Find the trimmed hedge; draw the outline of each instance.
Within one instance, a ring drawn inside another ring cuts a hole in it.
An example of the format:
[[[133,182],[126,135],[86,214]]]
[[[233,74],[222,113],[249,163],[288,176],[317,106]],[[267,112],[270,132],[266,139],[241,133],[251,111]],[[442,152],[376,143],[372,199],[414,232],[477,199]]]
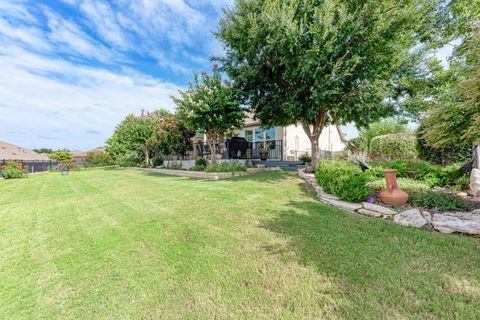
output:
[[[355,202],[364,201],[370,193],[367,183],[369,178],[367,174],[363,173],[358,165],[351,162],[330,160],[319,161],[316,173],[316,179],[325,192],[338,196],[342,200]]]
[[[375,159],[388,159],[392,160],[403,159],[415,159],[418,157],[417,146],[417,141],[415,135],[406,133],[396,133],[394,134],[384,135],[373,138],[370,144],[370,156]]]

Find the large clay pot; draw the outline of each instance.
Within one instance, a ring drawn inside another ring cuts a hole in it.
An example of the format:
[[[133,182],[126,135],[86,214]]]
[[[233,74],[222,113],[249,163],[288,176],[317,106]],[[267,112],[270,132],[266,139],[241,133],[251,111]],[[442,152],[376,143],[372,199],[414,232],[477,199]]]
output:
[[[397,170],[388,169],[383,171],[386,179],[386,190],[380,193],[380,198],[385,204],[394,205],[402,205],[406,203],[408,199],[408,194],[405,192],[399,189],[397,184],[396,175]]]

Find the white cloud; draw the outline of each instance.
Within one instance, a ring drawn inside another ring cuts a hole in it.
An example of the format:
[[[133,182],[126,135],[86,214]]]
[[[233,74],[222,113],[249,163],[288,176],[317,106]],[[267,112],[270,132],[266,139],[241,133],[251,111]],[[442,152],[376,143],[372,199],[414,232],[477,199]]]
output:
[[[169,96],[176,94],[178,89],[176,85],[130,71],[119,73],[77,65],[61,60],[47,58],[31,53],[19,48],[9,47],[0,49],[0,87],[0,96],[2,100],[2,108],[0,108],[0,119],[6,119],[0,128],[0,136],[5,136],[8,131],[28,132],[28,135],[14,136],[8,141],[29,147],[37,147],[41,146],[79,148],[87,149],[100,145],[112,132],[115,125],[129,113],[138,112],[143,108],[152,110],[161,107],[173,109],[173,104]],[[72,75],[73,81],[66,81],[61,75]],[[86,129],[100,132],[100,134],[85,134]],[[52,130],[68,132],[69,134],[52,134]],[[45,139],[46,137],[59,139]]]
[[[209,69],[211,63],[208,59],[211,54],[218,55],[222,51],[210,32],[215,29],[221,8],[234,0],[115,0],[65,0],[52,2],[28,0],[0,1],[0,139],[28,147],[67,147],[73,149],[88,149],[101,145],[114,129],[115,125],[129,113],[138,112],[142,109],[174,108],[170,96],[176,94],[179,87],[175,82],[184,79],[185,86],[192,72]],[[146,75],[158,71],[159,75],[155,77]]]
[[[41,32],[37,28],[33,27],[24,26],[20,27],[18,26],[14,26],[6,20],[0,17],[0,36],[5,38],[7,37],[11,39],[20,41],[24,44],[36,49],[37,50],[50,50],[50,45],[44,40]]]
[[[126,47],[126,40],[123,35],[124,35],[123,31],[116,18],[116,15],[108,4],[102,1],[96,1],[86,0],[81,3],[80,7],[90,21],[94,24],[96,32],[106,41],[110,44],[123,48]]]

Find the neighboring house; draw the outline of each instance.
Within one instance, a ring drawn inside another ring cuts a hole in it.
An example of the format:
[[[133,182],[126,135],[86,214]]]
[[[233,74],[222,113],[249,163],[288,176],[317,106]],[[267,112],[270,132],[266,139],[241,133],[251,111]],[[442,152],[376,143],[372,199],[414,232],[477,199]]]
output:
[[[98,147],[94,149],[89,151],[82,151],[76,150],[71,152],[72,156],[72,163],[76,165],[85,166],[87,161],[87,157],[89,153],[105,153],[106,151],[105,147]]]
[[[246,119],[244,128],[234,131],[235,135],[243,138],[252,143],[253,154],[256,155],[255,150],[261,148],[263,141],[270,141],[270,159],[292,161],[297,160],[299,156],[306,153],[311,155],[311,143],[308,137],[304,131],[302,125],[292,125],[284,127],[279,126],[267,129],[261,127],[260,121],[250,116]],[[319,139],[319,145],[321,152],[325,152],[329,154],[344,150],[347,142],[340,126],[331,125],[324,128]]]
[[[56,167],[56,161],[51,161],[46,154],[40,154],[30,149],[18,146],[4,142],[0,141],[0,165],[5,165],[6,163],[11,161],[23,164],[26,169],[27,167],[30,173],[47,171],[51,168]]]

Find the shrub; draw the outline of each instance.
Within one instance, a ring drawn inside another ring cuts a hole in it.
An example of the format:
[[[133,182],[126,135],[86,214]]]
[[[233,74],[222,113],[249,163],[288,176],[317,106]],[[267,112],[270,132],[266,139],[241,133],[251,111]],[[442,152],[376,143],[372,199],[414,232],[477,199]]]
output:
[[[455,184],[453,188],[455,191],[459,191],[468,188],[470,185],[470,179],[468,176],[464,175],[463,175],[455,181]]]
[[[422,136],[421,132],[425,129],[422,123],[417,131],[417,147],[419,158],[436,163],[441,164],[448,164],[460,162],[464,163],[468,161],[472,158],[472,150],[471,146],[451,146],[444,148],[440,149],[436,149],[431,147],[427,145],[425,140]]]
[[[152,166],[154,167],[158,167],[163,165],[163,160],[162,156],[158,155],[156,156],[154,156],[151,160]]]
[[[134,153],[127,153],[120,156],[118,156],[115,162],[115,164],[116,164],[123,167],[134,167],[138,166],[139,160]]]
[[[298,159],[301,161],[304,161],[306,163],[311,163],[312,159],[310,155],[306,153],[305,153],[301,155],[300,155]]]
[[[430,187],[424,183],[420,181],[416,181],[408,178],[398,178],[397,183],[400,189],[406,192],[410,195],[412,195],[428,191]],[[367,186],[373,191],[378,192],[382,191],[386,189],[386,183],[385,179],[378,179],[367,183]]]
[[[114,162],[112,158],[109,154],[102,152],[89,152],[86,158],[86,162],[88,167],[102,167],[112,165]]]
[[[463,175],[460,170],[461,164],[454,164],[447,166],[436,165],[423,160],[398,160],[377,164],[373,164],[371,170],[369,170],[369,174],[377,178],[383,178],[383,169],[397,169],[397,178],[408,178],[420,181],[430,187],[437,186],[448,186],[455,185],[457,180]]]
[[[336,161],[326,160],[324,161],[320,161],[317,169],[316,176],[319,183],[326,192],[333,194],[344,200],[356,202],[365,200],[370,193],[369,189],[366,185],[368,181],[368,176],[362,172],[359,166],[351,162],[343,161]]]
[[[247,167],[247,166],[235,161],[230,161],[232,162],[224,162],[220,164],[208,165],[205,169],[206,172],[235,172],[246,171]]]
[[[207,160],[204,158],[197,158],[195,161],[195,166],[202,167],[200,166],[206,167],[208,164]]]
[[[411,197],[410,202],[413,205],[436,210],[441,212],[448,211],[466,211],[470,210],[469,204],[463,199],[453,194],[442,192],[427,191],[429,192],[416,194]]]
[[[370,144],[370,156],[375,159],[388,159],[392,160],[401,159],[414,159],[418,157],[415,135],[409,134],[401,133],[392,134],[379,136],[373,138]]]
[[[17,162],[8,162],[5,166],[0,172],[2,176],[6,179],[10,179],[23,178],[26,172],[22,169],[21,165],[16,163]]]

